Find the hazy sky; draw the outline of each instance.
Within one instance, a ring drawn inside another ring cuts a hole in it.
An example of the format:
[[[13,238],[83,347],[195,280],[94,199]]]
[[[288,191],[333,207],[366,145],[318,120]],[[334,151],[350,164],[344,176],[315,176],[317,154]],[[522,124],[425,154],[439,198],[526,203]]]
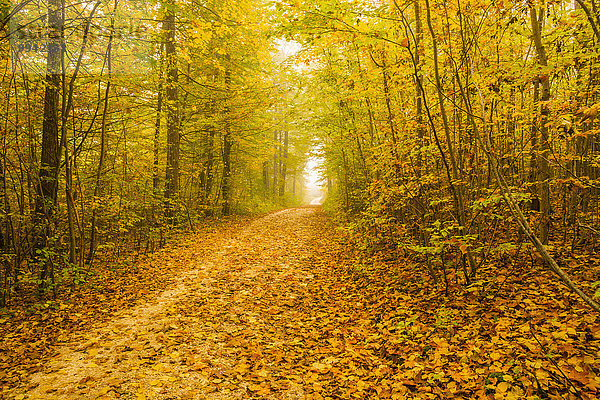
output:
[[[308,197],[307,201],[311,201],[315,198],[321,197],[323,194],[321,179],[318,169],[323,160],[317,157],[310,157],[307,162],[304,172],[305,183]],[[301,50],[301,46],[299,43],[292,41],[288,41],[281,39],[276,39],[277,57],[282,62],[291,57]]]
[[[308,189],[320,188],[321,184],[319,181],[320,177],[318,170],[317,170],[321,162],[321,160],[315,157],[310,157],[306,165],[305,172],[306,185]]]

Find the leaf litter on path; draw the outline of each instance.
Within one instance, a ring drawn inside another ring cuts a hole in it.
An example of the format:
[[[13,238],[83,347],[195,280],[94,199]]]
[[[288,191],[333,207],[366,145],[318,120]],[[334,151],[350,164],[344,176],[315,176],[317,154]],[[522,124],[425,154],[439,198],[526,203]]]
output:
[[[519,286],[520,278],[536,280],[540,271],[524,271],[492,298],[477,298],[472,291],[454,287],[449,296],[423,281],[425,267],[408,262],[374,262],[370,271],[356,266],[357,258],[319,208],[296,208],[269,214],[244,225],[243,229],[228,232],[204,247],[202,237],[165,255],[179,272],[170,288],[146,304],[121,311],[109,321],[84,332],[85,340],[64,345],[43,371],[32,375],[29,385],[11,393],[15,399],[439,399],[475,398],[480,399],[593,399],[598,397],[600,327],[595,316],[573,303],[569,295],[539,280],[534,294]]]
[[[86,341],[82,343],[71,343],[58,349],[58,355],[48,363],[44,371],[34,374],[26,391],[14,395],[30,399],[115,398],[147,399],[190,398],[231,399],[255,395],[264,398],[305,398],[302,386],[305,371],[300,363],[297,370],[284,369],[284,359],[290,355],[286,348],[295,348],[303,345],[293,332],[304,325],[298,317],[303,298],[311,281],[315,247],[322,238],[324,220],[314,208],[298,208],[272,213],[253,222],[244,229],[224,238],[197,258],[188,256],[195,251],[193,245],[184,250],[189,253],[178,257],[176,248],[170,262],[180,263],[181,272],[171,287],[152,301],[121,312],[101,327],[85,333]]]

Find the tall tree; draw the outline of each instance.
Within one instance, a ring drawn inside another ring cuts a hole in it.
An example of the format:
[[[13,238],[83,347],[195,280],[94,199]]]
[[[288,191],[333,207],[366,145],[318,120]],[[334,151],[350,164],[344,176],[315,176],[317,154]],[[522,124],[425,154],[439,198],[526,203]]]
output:
[[[286,179],[288,158],[289,134],[287,129],[282,132],[283,134],[283,146],[280,147],[280,175],[281,179],[279,189],[279,195],[280,197],[284,196],[285,192]]]
[[[56,211],[57,201],[60,154],[59,140],[60,96],[62,85],[63,39],[63,16],[64,0],[49,0],[48,5],[47,21],[48,37],[44,102],[42,130],[42,141],[40,165],[38,174],[39,180],[35,207],[36,219],[39,225],[36,235],[35,248],[40,251],[48,245],[48,240],[53,234],[53,218]],[[40,285],[45,286],[50,264],[47,260],[42,260],[42,265],[40,271]]]
[[[224,82],[227,95],[225,102],[226,103],[224,112],[226,117],[223,136],[223,173],[221,191],[222,192],[223,204],[222,211],[223,215],[229,215],[231,212],[231,198],[232,182],[231,159],[231,155],[233,143],[233,139],[231,129],[230,115],[231,111],[229,104],[231,100],[231,72],[230,67],[228,64],[225,74]],[[230,57],[226,57],[227,62],[229,61]]]
[[[167,216],[173,219],[173,206],[179,194],[179,183],[180,179],[179,174],[180,170],[179,166],[180,156],[180,127],[178,93],[178,70],[176,48],[176,33],[175,2],[172,0],[165,3],[163,26],[164,37],[166,72],[166,88],[165,101],[167,132],[167,159],[165,177],[165,198],[167,202]]]
[[[546,69],[548,65],[548,60],[545,47],[542,40],[542,24],[544,12],[542,8],[539,13],[534,5],[530,5],[530,18],[533,38],[537,54],[538,62],[540,66],[537,79],[541,82],[542,88],[542,92],[539,105],[540,109],[540,118],[537,127],[540,133],[539,140],[539,154],[536,154],[536,161],[538,169],[538,175],[537,184],[540,201],[540,208],[542,220],[540,226],[540,239],[544,245],[548,243],[551,222],[550,217],[551,210],[549,182],[550,178],[549,162],[550,152],[548,119],[549,115],[548,101],[550,100],[550,74]]]

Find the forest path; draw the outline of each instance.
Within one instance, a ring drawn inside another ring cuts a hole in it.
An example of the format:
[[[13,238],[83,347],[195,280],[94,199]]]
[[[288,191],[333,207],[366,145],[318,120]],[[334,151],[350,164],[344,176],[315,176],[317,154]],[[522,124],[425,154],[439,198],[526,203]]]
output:
[[[334,359],[322,364],[306,355],[307,338],[322,329],[315,327],[314,302],[319,290],[313,287],[314,270],[326,259],[331,257],[331,228],[319,208],[294,208],[272,213],[253,221],[241,231],[231,233],[208,249],[197,250],[197,258],[192,254],[171,257],[181,264],[181,273],[172,287],[164,292],[154,302],[119,312],[109,323],[84,334],[90,340],[63,346],[44,371],[32,376],[30,389],[15,398],[42,399],[218,399],[258,398],[305,399],[306,372],[312,368],[314,374],[328,372]],[[196,252],[192,245],[187,251]]]

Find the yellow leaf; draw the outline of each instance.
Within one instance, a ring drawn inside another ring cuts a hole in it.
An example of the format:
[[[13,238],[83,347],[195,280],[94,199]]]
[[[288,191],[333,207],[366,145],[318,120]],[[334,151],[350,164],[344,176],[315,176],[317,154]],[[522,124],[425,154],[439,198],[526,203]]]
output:
[[[510,384],[506,382],[500,382],[496,387],[497,392],[504,393],[508,391],[510,387]]]
[[[457,392],[458,391],[456,382],[452,381],[447,384],[447,390],[451,393],[453,394]]]
[[[357,382],[356,387],[358,391],[363,391],[367,388],[367,384],[363,381],[361,380]]]
[[[569,339],[567,333],[567,331],[555,331],[551,333],[553,337],[559,339],[567,340]]]
[[[313,370],[323,374],[327,373],[331,367],[330,365],[325,364],[318,362],[314,362],[311,367],[312,367]]]
[[[262,370],[258,371],[257,375],[261,377],[266,378],[269,374],[267,370],[265,369],[260,369]]]
[[[234,371],[238,373],[239,374],[243,374],[247,372],[249,368],[249,365],[245,363],[241,363],[239,364],[238,364],[234,367]]]
[[[261,388],[261,386],[257,384],[250,384],[249,386],[248,384],[248,389],[254,392],[256,392],[260,390]]]

